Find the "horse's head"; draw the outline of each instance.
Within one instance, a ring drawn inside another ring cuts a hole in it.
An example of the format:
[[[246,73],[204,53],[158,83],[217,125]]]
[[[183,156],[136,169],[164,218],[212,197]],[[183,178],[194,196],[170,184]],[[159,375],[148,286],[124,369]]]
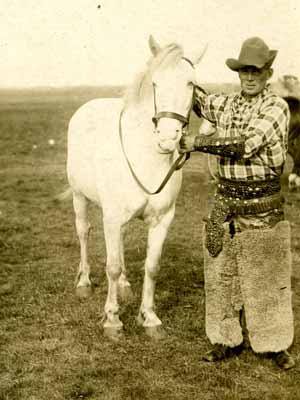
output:
[[[158,151],[162,153],[169,153],[174,151],[178,148],[178,144],[182,135],[188,126],[190,114],[193,105],[194,89],[196,78],[195,68],[192,62],[183,56],[182,48],[175,44],[169,45],[161,49],[151,36],[149,42],[150,48],[154,56],[150,64],[153,93],[154,113],[153,117],[154,129],[154,133],[157,139]]]

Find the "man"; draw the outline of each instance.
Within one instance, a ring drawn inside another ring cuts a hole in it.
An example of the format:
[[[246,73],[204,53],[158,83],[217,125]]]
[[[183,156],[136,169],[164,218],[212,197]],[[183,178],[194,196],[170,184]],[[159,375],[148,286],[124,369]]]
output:
[[[180,142],[181,152],[200,151],[217,155],[218,182],[213,205],[205,225],[204,271],[205,275],[206,315],[206,333],[213,346],[211,351],[203,358],[208,361],[218,361],[239,353],[243,347],[242,310],[246,325],[250,344],[255,353],[270,355],[281,369],[290,369],[296,364],[287,350],[293,342],[293,317],[291,301],[291,268],[290,229],[289,222],[284,220],[283,201],[280,191],[280,180],[287,152],[289,117],[289,110],[285,101],[271,92],[267,83],[273,72],[271,66],[278,52],[269,49],[263,40],[254,36],[243,43],[238,59],[227,59],[226,64],[230,69],[238,73],[241,85],[241,92],[229,95],[206,95],[200,90],[196,90],[195,112],[208,119],[216,125],[216,133],[212,136],[199,135],[194,137],[184,136]]]

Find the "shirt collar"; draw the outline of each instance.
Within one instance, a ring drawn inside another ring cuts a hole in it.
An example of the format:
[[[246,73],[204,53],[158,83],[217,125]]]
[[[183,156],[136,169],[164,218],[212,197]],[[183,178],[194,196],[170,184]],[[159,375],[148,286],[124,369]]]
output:
[[[270,84],[266,84],[266,85],[262,91],[260,93],[253,97],[246,97],[244,96],[242,91],[241,90],[239,94],[237,99],[238,103],[242,105],[243,104],[248,103],[246,104],[252,105],[256,103],[259,100],[265,97],[270,91]]]

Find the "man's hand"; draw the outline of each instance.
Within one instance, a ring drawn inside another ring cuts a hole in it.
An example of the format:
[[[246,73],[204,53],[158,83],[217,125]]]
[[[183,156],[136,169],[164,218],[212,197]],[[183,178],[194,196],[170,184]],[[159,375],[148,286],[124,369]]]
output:
[[[179,153],[185,153],[190,152],[195,150],[194,145],[195,136],[189,135],[183,135],[180,140],[179,145],[180,145],[179,149]]]
[[[217,132],[217,128],[216,124],[214,124],[207,120],[203,119],[201,124],[200,125],[199,130],[199,134],[202,135],[210,136],[216,133]]]

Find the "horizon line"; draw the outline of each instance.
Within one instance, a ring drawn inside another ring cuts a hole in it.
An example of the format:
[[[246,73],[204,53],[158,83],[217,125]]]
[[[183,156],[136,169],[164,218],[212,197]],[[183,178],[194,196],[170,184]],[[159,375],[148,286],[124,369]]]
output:
[[[90,84],[85,84],[63,85],[52,85],[48,84],[50,85],[45,85],[23,86],[11,86],[13,85],[5,86],[1,86],[0,84],[0,91],[1,89],[14,90],[24,90],[45,89],[63,89],[86,88],[121,88],[126,87],[129,85],[127,84],[94,84],[96,85]],[[239,85],[239,83],[226,81],[227,82],[214,82],[210,81],[212,82],[201,82],[201,84],[206,85]]]

